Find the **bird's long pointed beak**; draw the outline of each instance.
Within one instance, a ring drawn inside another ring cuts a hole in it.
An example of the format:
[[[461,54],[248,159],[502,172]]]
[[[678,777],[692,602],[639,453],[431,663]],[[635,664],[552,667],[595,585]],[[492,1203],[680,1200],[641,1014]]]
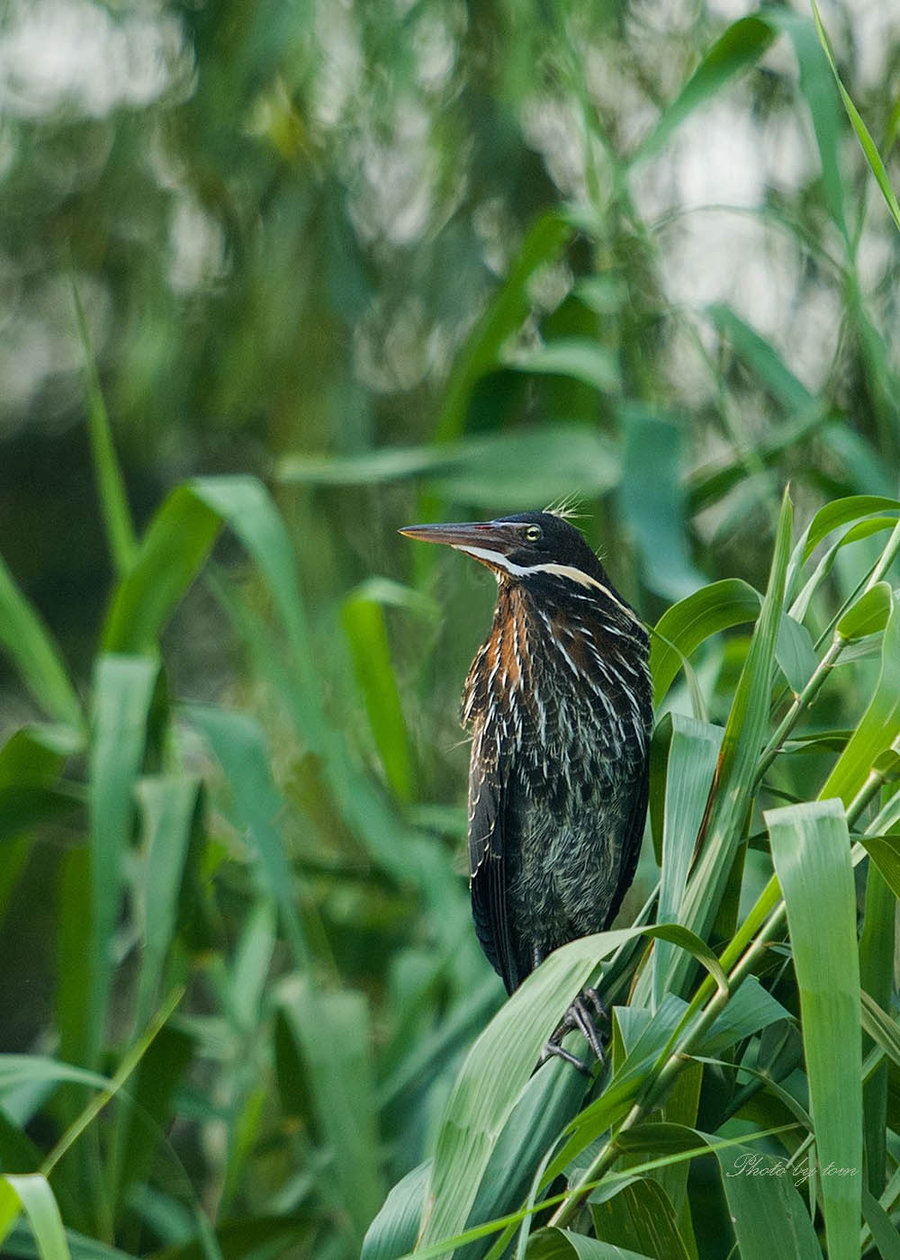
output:
[[[511,523],[487,522],[483,523],[453,523],[409,526],[398,530],[402,535],[422,541],[445,544],[463,550],[475,549],[496,552],[504,556],[521,544],[521,530]]]

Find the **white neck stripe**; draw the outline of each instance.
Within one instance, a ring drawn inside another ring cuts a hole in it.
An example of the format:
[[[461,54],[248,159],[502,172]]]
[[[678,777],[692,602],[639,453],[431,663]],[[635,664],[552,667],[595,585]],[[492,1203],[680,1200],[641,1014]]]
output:
[[[641,626],[644,625],[633,611],[620,601],[609,589],[596,579],[573,566],[549,563],[525,567],[514,564],[507,556],[491,550],[456,544],[454,548],[516,577],[526,577],[539,573],[544,573],[564,578],[586,587],[593,587],[602,593],[627,616]]]

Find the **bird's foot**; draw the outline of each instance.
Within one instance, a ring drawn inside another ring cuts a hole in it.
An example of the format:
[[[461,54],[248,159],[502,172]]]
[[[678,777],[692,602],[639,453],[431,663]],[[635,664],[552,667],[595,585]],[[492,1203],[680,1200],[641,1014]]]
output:
[[[570,1030],[578,1030],[584,1037],[596,1061],[602,1065],[605,1059],[603,1047],[597,1023],[608,1023],[608,1014],[596,990],[590,986],[584,988],[571,1004],[560,1023],[545,1044],[539,1063],[544,1063],[551,1057],[559,1057],[590,1076],[593,1066],[591,1062],[585,1063],[563,1047],[562,1040]]]

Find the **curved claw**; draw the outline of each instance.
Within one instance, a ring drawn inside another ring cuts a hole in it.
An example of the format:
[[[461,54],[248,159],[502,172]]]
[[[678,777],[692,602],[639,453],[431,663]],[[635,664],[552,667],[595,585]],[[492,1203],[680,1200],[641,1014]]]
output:
[[[560,1023],[546,1043],[539,1062],[544,1063],[552,1054],[561,1058],[589,1075],[592,1067],[583,1062],[562,1047],[562,1039],[570,1030],[577,1029],[585,1039],[596,1061],[603,1065],[605,1056],[601,1039],[597,1026],[598,1022],[608,1020],[608,1014],[596,990],[587,986],[570,1005]]]

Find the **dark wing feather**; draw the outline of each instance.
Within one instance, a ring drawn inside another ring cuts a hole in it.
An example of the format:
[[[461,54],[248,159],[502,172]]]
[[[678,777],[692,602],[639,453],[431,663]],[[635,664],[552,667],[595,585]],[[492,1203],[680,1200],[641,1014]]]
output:
[[[505,823],[505,787],[496,772],[472,768],[469,789],[469,836],[470,884],[473,917],[477,937],[488,960],[502,978],[509,994],[515,989],[519,981],[510,929],[507,900],[508,863],[507,856],[510,837],[504,834],[508,827]]]
[[[619,876],[604,928],[608,928],[614,920],[626,893],[633,880],[641,849],[649,795],[649,761],[645,760],[641,767],[639,777],[635,783],[631,807],[623,833]]]

